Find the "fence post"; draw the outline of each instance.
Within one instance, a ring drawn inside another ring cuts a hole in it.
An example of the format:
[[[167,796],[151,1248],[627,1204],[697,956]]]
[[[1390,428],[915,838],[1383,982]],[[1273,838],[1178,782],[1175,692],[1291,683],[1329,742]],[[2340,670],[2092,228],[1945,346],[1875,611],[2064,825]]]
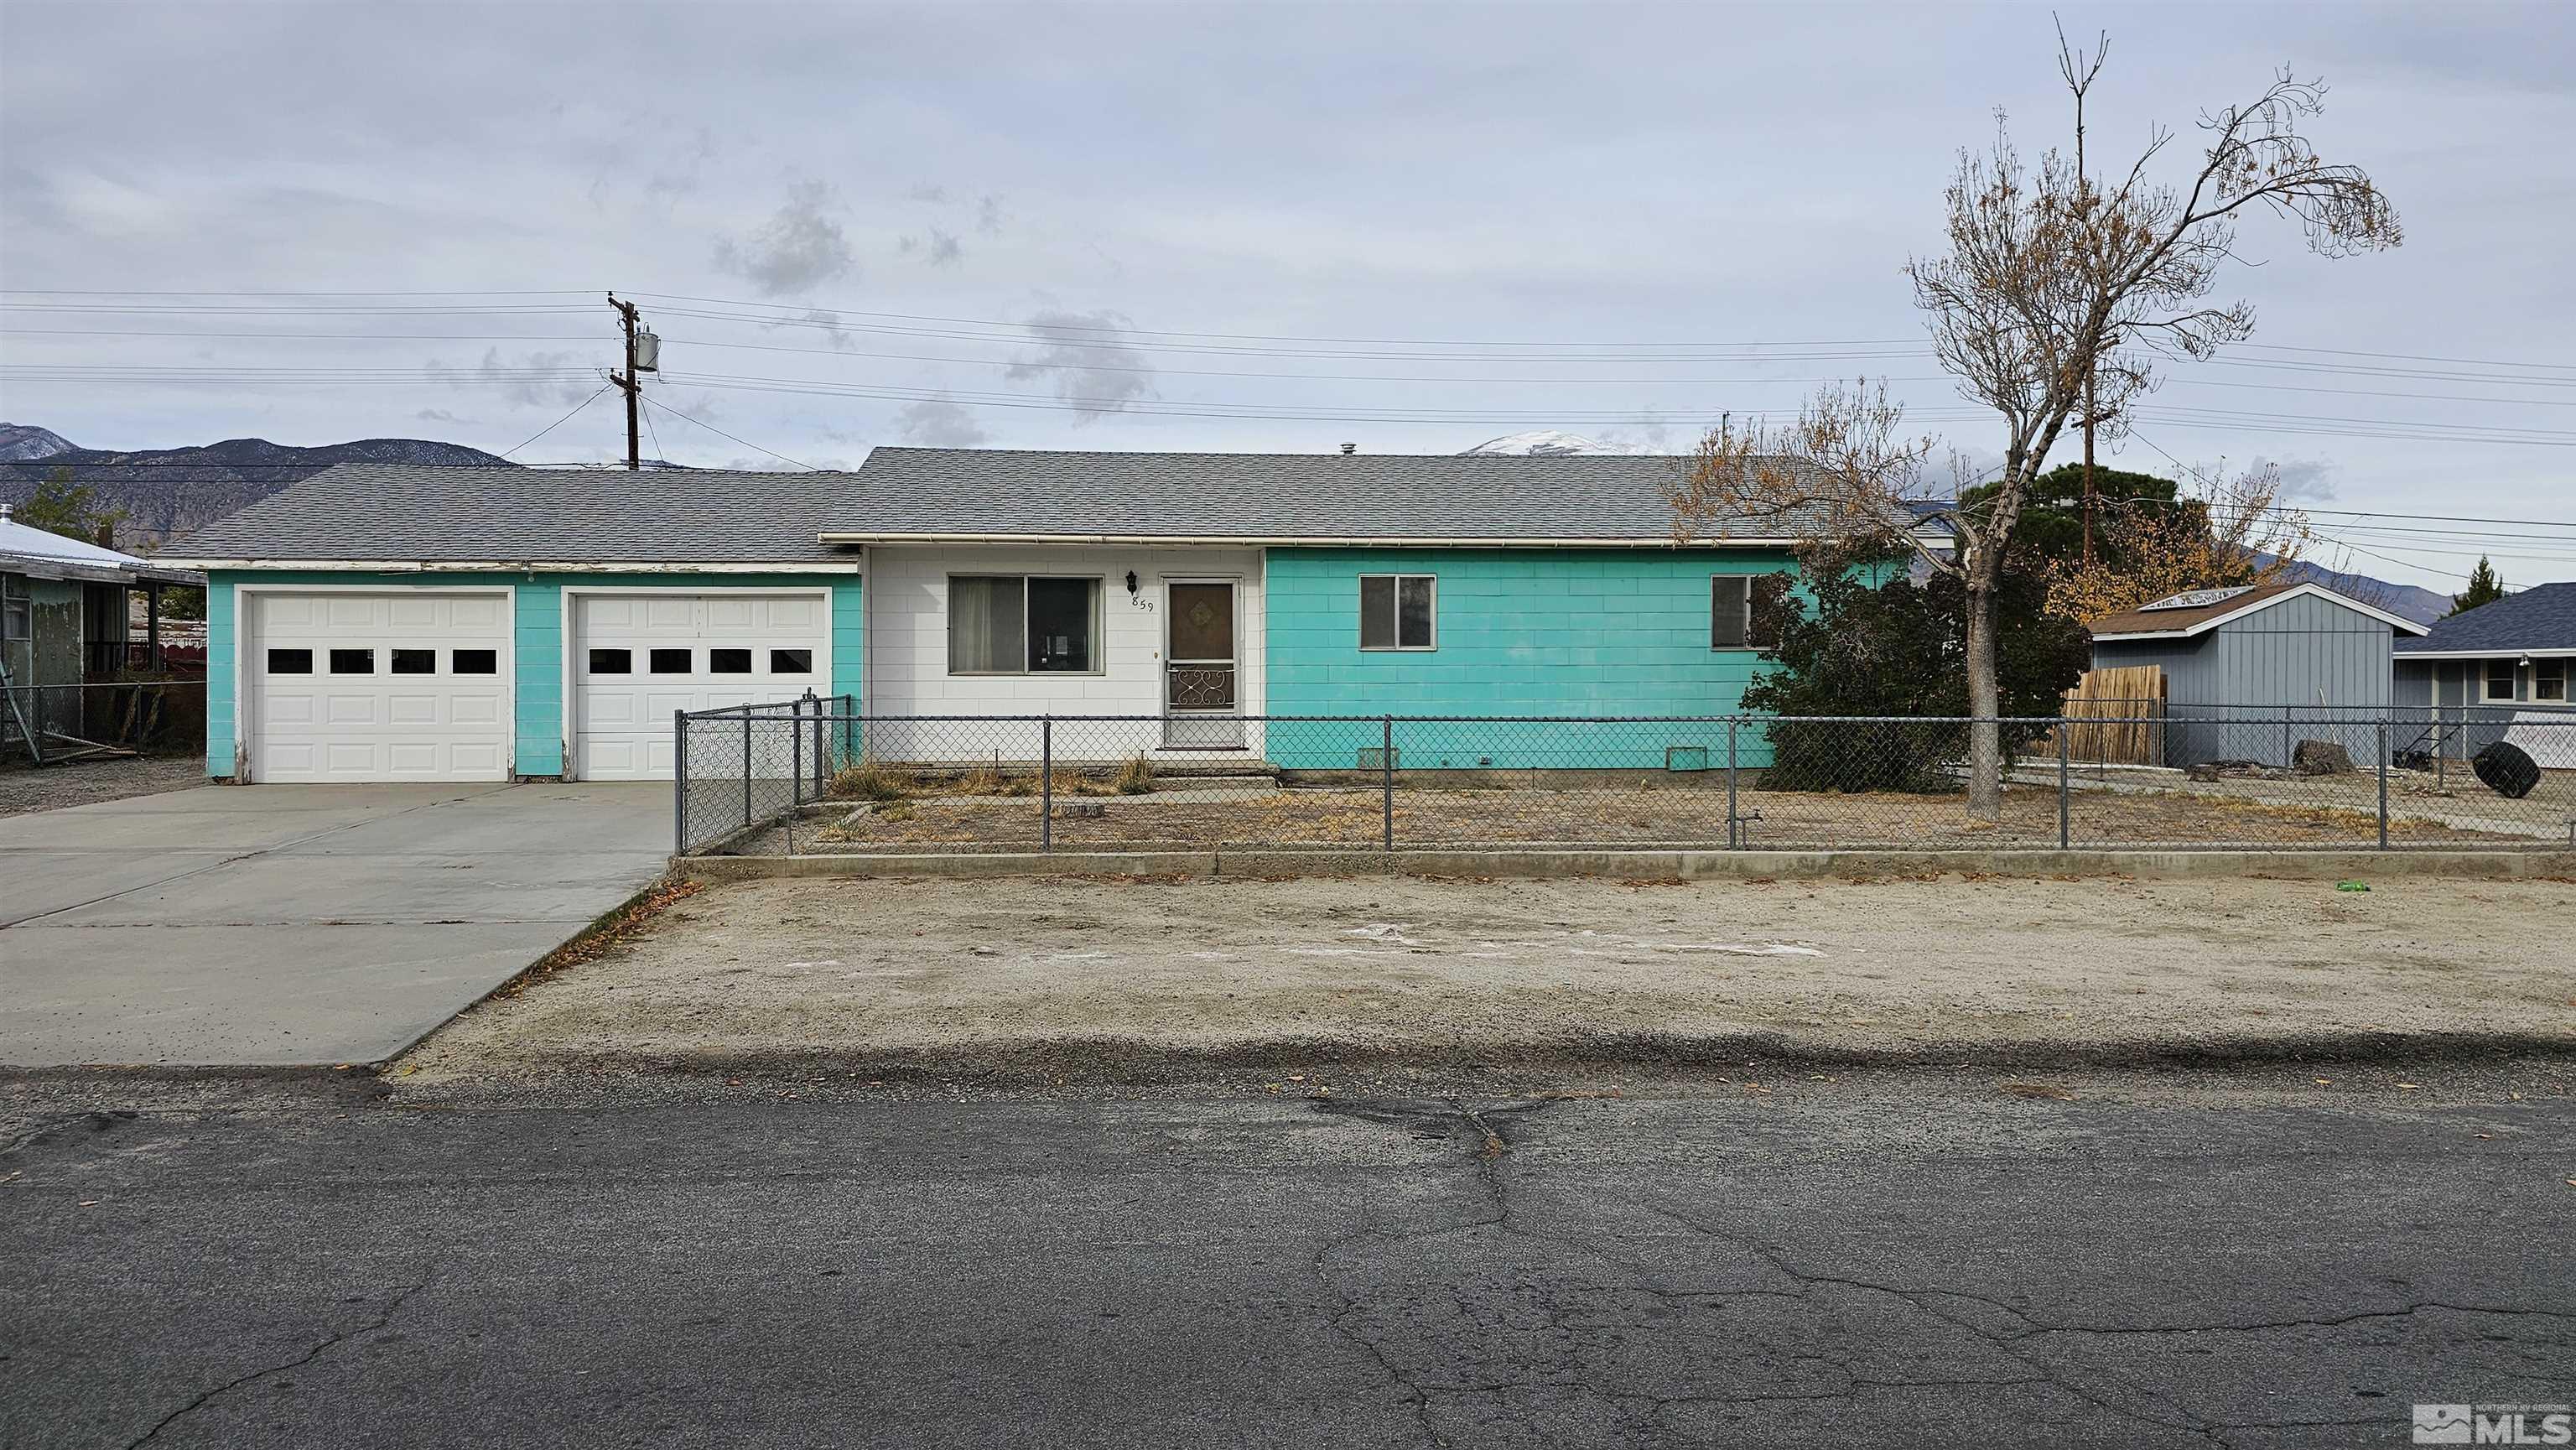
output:
[[[792,766],[791,807],[801,807],[804,797],[805,778],[804,773],[804,721],[803,700],[791,701]]]
[[[753,819],[753,787],[752,782],[754,751],[753,727],[751,711],[747,705],[743,711],[743,801],[742,824],[747,827]]]
[[[1729,717],[1727,732],[1727,788],[1728,850],[1740,850],[1740,821],[1738,803],[1739,752],[1738,742],[1739,718]]]
[[[2294,706],[2284,704],[2283,711],[2284,718],[2283,735],[2283,754],[2282,767],[2286,769],[2294,763],[2294,750],[2292,737],[2294,732],[2293,719]]]
[[[2384,851],[2389,848],[2389,742],[2387,718],[2383,715],[2377,724],[2378,849]]]
[[[2071,842],[2070,799],[2070,768],[2071,728],[2066,717],[2061,713],[2056,731],[2058,747],[2058,825],[2059,845],[2061,850],[2069,849]]]
[[[2443,727],[2443,708],[2438,703],[2439,681],[2435,681],[2437,699],[2433,709],[2432,752],[2436,765],[2436,793],[2447,791],[2447,749],[2446,732]]]
[[[1392,716],[1382,716],[1382,749],[1381,756],[1383,823],[1383,849],[1391,855],[1394,845],[1393,798],[1394,748],[1392,738]]]
[[[1052,716],[1042,716],[1041,781],[1042,821],[1041,850],[1051,852],[1052,848]]]
[[[687,715],[685,710],[674,709],[675,760],[674,767],[674,856],[685,855],[687,851],[686,807],[688,780]]]

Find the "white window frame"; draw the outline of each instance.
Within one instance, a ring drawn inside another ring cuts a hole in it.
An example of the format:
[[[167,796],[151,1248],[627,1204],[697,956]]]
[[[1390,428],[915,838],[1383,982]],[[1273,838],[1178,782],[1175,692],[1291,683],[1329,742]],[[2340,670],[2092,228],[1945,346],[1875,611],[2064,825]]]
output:
[[[2490,657],[2479,662],[2479,703],[2514,703],[2518,698],[2520,665],[2510,658]],[[2494,693],[2496,667],[2503,664],[2508,683],[2507,693],[2500,695]]]
[[[1760,580],[1769,575],[1761,573],[1720,573],[1711,574],[1710,595],[1711,620],[1708,632],[1711,652],[1716,653],[1766,653],[1777,648],[1778,638],[1762,638],[1755,614],[1755,589]],[[1717,643],[1716,638],[1716,594],[1720,585],[1729,581],[1740,581],[1743,593],[1746,625],[1744,643],[1731,645]]]
[[[2534,703],[2566,704],[2568,700],[2567,685],[2570,666],[2566,657],[2536,657],[2532,666],[2531,698]],[[2553,695],[2543,693],[2543,681],[2553,679],[2543,672],[2552,669],[2556,671],[2554,679],[2558,691]]]
[[[943,666],[953,658],[950,636],[954,628],[954,611],[947,607],[957,581],[1015,579],[1022,583],[1022,643],[1019,669],[962,671],[948,666],[946,678],[1066,677],[1071,678],[1097,677],[1107,674],[1106,574],[1001,571],[961,571],[943,576],[942,623]],[[1079,581],[1092,584],[1093,664],[1086,670],[1034,670],[1026,664],[1031,643],[1028,582],[1035,580]]]
[[[1433,652],[1437,650],[1439,633],[1438,576],[1432,573],[1361,573],[1357,578],[1359,617],[1359,649],[1365,652]],[[1380,645],[1368,645],[1365,614],[1366,582],[1374,579],[1391,579],[1390,606],[1394,612],[1390,631],[1395,643]],[[1420,580],[1429,588],[1429,637],[1426,643],[1409,645],[1402,642],[1402,594],[1405,581]]]

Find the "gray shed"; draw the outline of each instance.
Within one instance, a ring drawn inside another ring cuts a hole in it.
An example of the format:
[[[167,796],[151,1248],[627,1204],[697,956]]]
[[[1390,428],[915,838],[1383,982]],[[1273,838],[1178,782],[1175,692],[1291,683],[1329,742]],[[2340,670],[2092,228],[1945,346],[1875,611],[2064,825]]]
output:
[[[2158,665],[2166,676],[2164,763],[2175,766],[2233,758],[2286,767],[2300,739],[2324,739],[2343,744],[2357,764],[2373,760],[2379,734],[2375,723],[2390,709],[2394,642],[2423,634],[2425,627],[2317,584],[2285,583],[2188,592],[2093,622],[2093,665],[2097,669]]]

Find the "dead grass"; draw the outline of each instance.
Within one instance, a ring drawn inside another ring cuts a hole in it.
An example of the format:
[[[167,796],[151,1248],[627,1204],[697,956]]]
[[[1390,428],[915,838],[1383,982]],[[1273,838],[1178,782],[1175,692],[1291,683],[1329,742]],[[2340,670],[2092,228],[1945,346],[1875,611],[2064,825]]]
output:
[[[1559,846],[1710,847],[1729,843],[1725,791],[1652,787],[1582,789],[1398,789],[1393,830],[1399,847]],[[1052,839],[1057,850],[1238,847],[1366,850],[1381,847],[1385,834],[1384,798],[1363,788],[1248,790],[1231,797],[1171,799],[1150,794],[1110,799],[1098,817],[1058,817]],[[1959,794],[1740,792],[1738,839],[1754,849],[1917,848],[2054,848],[2059,840],[2054,790],[2015,789],[1996,823],[1970,819]],[[2088,846],[2233,845],[2321,848],[2375,845],[2377,814],[2336,804],[2284,806],[2216,794],[2079,792],[2070,803],[2070,838]],[[837,851],[1034,848],[1041,826],[1029,779],[1024,791],[966,795],[963,783],[856,814],[847,823],[798,841]],[[2391,841],[2412,844],[2532,843],[2524,838],[2399,818],[2391,822]],[[1110,795],[1116,787],[1089,780],[1087,790],[1058,787],[1061,795]],[[745,847],[751,854],[784,849],[774,833]]]

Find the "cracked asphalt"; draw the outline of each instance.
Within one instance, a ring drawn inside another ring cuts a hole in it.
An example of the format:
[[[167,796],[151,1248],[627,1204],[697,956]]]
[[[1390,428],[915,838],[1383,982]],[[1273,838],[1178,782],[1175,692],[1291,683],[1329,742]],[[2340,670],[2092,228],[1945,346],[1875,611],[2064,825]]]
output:
[[[2015,1095],[1988,1078],[1915,1073],[1726,1084],[1681,1097],[1270,1096],[1255,1088],[1115,1097],[961,1096],[748,1083],[656,1100],[409,1101],[366,1080],[215,1091],[75,1078],[10,1100],[0,1126],[0,1439],[15,1447],[410,1445],[1398,1446],[1703,1445],[2357,1446],[2406,1443],[2412,1401],[2566,1402],[2576,1383],[2576,1109],[2559,1077],[2459,1071],[2354,1091],[2105,1076]]]

